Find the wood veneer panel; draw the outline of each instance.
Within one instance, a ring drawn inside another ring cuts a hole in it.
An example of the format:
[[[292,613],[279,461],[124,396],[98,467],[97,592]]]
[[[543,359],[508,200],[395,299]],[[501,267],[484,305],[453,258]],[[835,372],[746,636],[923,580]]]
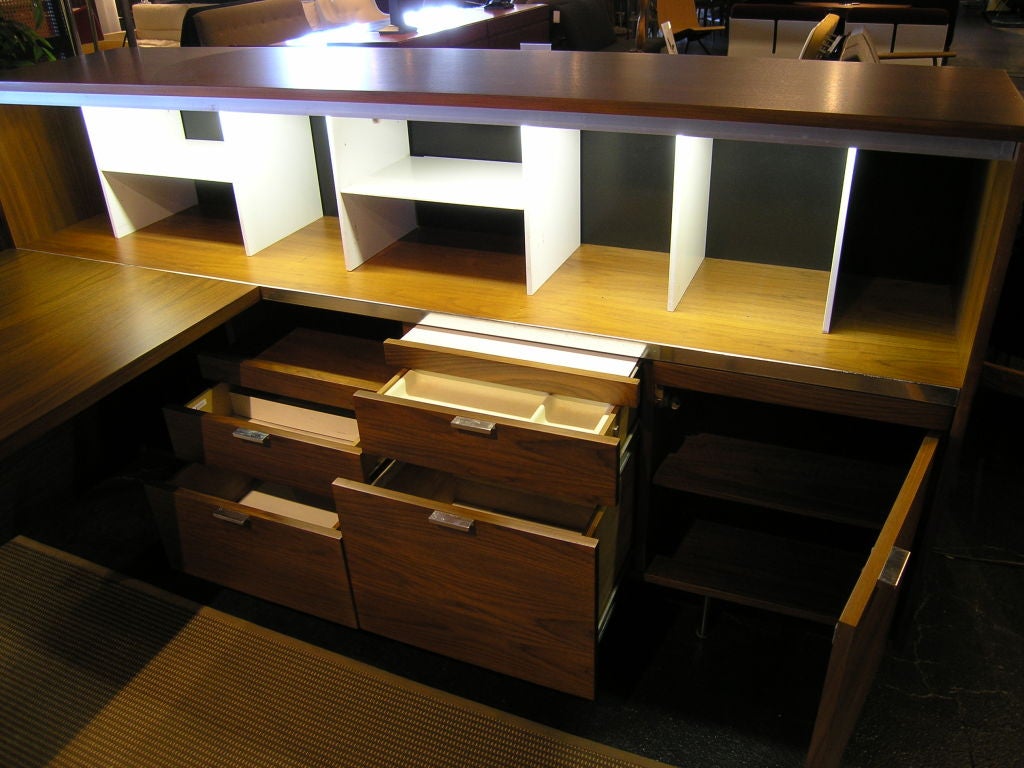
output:
[[[259,291],[251,286],[26,251],[8,251],[0,254],[0,283],[4,289],[4,300],[0,310],[0,356],[4,385],[0,399],[0,455],[15,449],[85,408],[259,300]]]
[[[1024,104],[1006,73],[964,67],[851,67],[842,62],[820,62],[813,66],[794,60],[762,60],[739,58],[638,56],[627,53],[558,52],[557,57],[523,56],[521,52],[438,49],[390,50],[336,47],[327,49],[275,48],[177,50],[153,49],[120,49],[4,73],[0,89],[30,101],[33,94],[64,95],[63,103],[77,104],[85,94],[196,98],[216,108],[226,108],[233,99],[269,99],[288,112],[287,102],[301,103],[300,110],[329,113],[350,104],[387,104],[455,108],[550,111],[819,127],[1017,141],[1024,139]]]
[[[415,496],[338,479],[335,484],[335,497],[344,532],[350,576],[362,628],[426,649],[573,694],[593,698],[595,689],[597,638],[597,540],[495,514],[438,504]],[[475,520],[472,531],[459,532],[430,523],[429,518],[434,508],[469,516]]]
[[[252,257],[245,257],[236,223],[202,218],[193,213],[175,216],[115,241],[104,219],[92,218],[35,242],[36,247],[90,258],[204,275],[310,294],[310,302],[340,298],[426,313],[434,311],[638,340],[677,349],[681,357],[743,373],[832,387],[838,398],[867,384],[890,396],[893,403],[875,405],[881,416],[905,402],[928,401],[931,387],[951,390],[941,410],[947,410],[964,374],[955,339],[952,304],[946,292],[887,282],[874,284],[872,303],[899,307],[877,319],[855,308],[848,309],[835,333],[824,334],[820,331],[827,277],[825,272],[707,259],[675,312],[664,311],[668,254],[598,246],[582,246],[533,297],[525,295],[521,257],[514,254],[400,242],[352,272],[344,270],[337,219],[325,217]]]
[[[29,106],[6,106],[0,110],[0,205],[15,245],[23,247],[31,240],[103,211],[103,203],[93,159],[80,114],[66,109]]]

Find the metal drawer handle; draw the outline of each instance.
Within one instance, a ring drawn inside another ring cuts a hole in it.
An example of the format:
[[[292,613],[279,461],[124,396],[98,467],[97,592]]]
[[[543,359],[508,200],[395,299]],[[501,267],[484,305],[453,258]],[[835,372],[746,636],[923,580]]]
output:
[[[469,533],[473,532],[475,520],[438,510],[434,510],[428,518],[430,522],[443,527],[450,528],[465,533]]]
[[[246,428],[239,427],[234,430],[232,436],[244,441],[255,443],[261,445],[266,445],[270,438],[270,434],[268,433]]]
[[[484,420],[461,416],[455,416],[451,422],[451,426],[456,430],[489,436],[494,434],[497,425],[493,422]]]
[[[221,508],[217,507],[212,513],[213,517],[219,520],[239,526],[244,526],[248,524],[250,520],[249,515],[238,511]]]
[[[879,581],[893,588],[894,589],[898,587],[906,567],[911,552],[898,547],[893,547],[888,557],[879,577]]]

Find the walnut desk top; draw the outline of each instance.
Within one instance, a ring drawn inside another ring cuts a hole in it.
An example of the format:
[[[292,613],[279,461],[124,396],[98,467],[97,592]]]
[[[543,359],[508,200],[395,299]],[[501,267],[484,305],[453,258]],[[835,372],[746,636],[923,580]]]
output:
[[[0,399],[0,458],[7,455],[84,409],[257,301],[260,293],[254,286],[35,252],[13,250],[0,252],[0,283],[3,287],[0,314],[0,375],[4,383]]]

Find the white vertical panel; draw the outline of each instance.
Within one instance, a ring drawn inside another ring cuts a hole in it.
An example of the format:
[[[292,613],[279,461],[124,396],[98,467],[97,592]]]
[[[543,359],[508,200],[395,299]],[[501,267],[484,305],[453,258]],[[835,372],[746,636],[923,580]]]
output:
[[[669,284],[667,306],[668,311],[674,311],[705,256],[713,143],[713,139],[676,136],[669,263]]]
[[[255,114],[223,112],[220,117],[224,149],[231,162],[231,176],[243,239],[247,255],[252,255],[323,216],[316,170],[309,119],[301,116]]]
[[[578,130],[522,126],[521,131],[525,206],[524,211],[526,250],[526,290],[531,296],[580,246],[580,135]]]
[[[353,118],[328,118],[328,131],[336,190],[339,198],[339,216],[346,269],[353,270],[384,248],[414,229],[416,225],[415,205],[411,200],[368,197],[346,194],[345,188],[408,156],[410,152],[406,121]]]
[[[822,329],[824,333],[830,332],[834,307],[835,295],[837,288],[842,248],[854,172],[857,154],[857,149],[852,147],[848,150],[839,210],[836,234]]]
[[[224,112],[219,115],[224,141],[186,139],[179,111],[100,107],[83,107],[83,112],[115,235],[121,237],[196,203],[193,180],[232,183],[246,254],[253,254],[322,216],[309,122],[307,117]]]

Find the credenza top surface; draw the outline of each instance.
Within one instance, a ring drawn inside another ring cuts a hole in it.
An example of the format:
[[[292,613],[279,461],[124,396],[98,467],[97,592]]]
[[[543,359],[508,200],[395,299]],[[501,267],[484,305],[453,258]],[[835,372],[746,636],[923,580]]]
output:
[[[0,102],[75,105],[119,99],[127,105],[157,106],[157,99],[204,100],[211,108],[338,114],[355,107],[423,108],[580,116],[581,121],[603,117],[746,124],[897,133],[1013,142],[1024,140],[1024,101],[1004,71],[966,67],[905,67],[854,63],[695,56],[665,56],[631,53],[436,49],[390,50],[339,47],[301,48],[245,48],[117,49],[0,74]]]

